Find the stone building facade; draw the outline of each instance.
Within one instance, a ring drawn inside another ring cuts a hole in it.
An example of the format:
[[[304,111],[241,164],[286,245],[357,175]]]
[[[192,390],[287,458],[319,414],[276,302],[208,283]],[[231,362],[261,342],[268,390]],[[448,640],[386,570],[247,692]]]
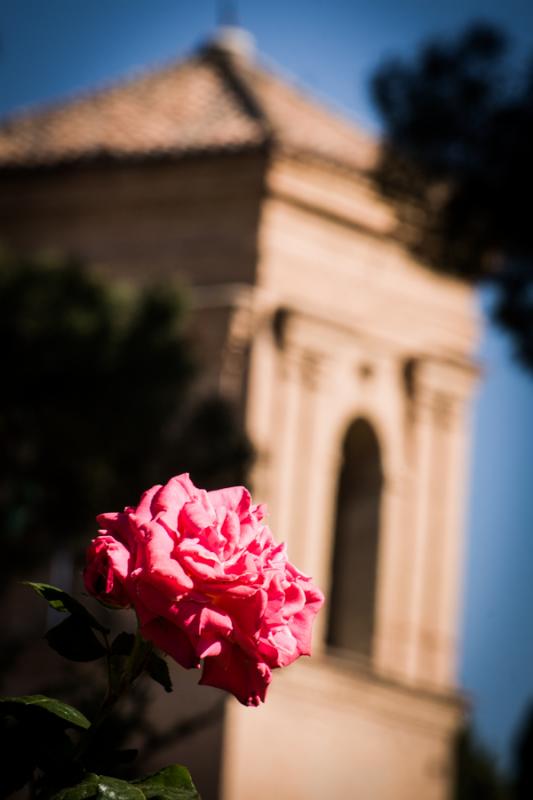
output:
[[[378,146],[347,122],[258,64],[243,32],[230,30],[186,61],[70,102],[14,117],[0,128],[0,239],[17,250],[75,252],[96,271],[142,282],[179,276],[189,288],[195,336],[205,367],[202,390],[219,390],[238,407],[257,454],[250,481],[256,497],[270,506],[270,525],[277,539],[287,541],[290,559],[326,590],[327,603],[316,624],[314,656],[275,674],[265,706],[257,710],[227,704],[220,785],[223,800],[356,798],[360,800],[446,800],[451,787],[451,743],[463,711],[456,685],[458,614],[463,557],[463,532],[468,402],[476,375],[470,360],[476,333],[470,288],[454,279],[434,274],[413,260],[396,240],[394,211],[375,195],[368,175]]]

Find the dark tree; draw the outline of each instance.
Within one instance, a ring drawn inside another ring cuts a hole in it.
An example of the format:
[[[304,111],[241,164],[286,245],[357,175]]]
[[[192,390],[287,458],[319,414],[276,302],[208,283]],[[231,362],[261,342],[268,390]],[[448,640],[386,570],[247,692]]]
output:
[[[460,731],[456,739],[455,748],[455,779],[453,800],[509,800],[506,783],[496,766],[493,758],[490,754],[476,739],[470,727],[466,726]]]
[[[511,59],[507,39],[498,29],[486,24],[477,24],[453,41],[433,41],[423,46],[412,61],[394,59],[382,64],[373,77],[372,94],[384,123],[385,140],[374,178],[380,191],[397,204],[400,236],[417,256],[436,269],[477,281],[490,281],[499,288],[495,317],[515,338],[517,356],[533,369],[533,232],[530,197],[533,180],[533,64],[528,68]]]
[[[0,578],[45,557],[66,542],[85,541],[94,534],[94,514],[136,502],[141,492],[154,483],[163,482],[177,472],[188,470],[199,483],[240,480],[251,451],[227,404],[216,397],[196,405],[190,396],[195,371],[191,345],[183,331],[184,310],[180,293],[171,287],[126,291],[90,276],[76,263],[49,264],[4,257],[0,264],[0,328],[2,379],[0,402],[0,532],[1,545]]]
[[[533,796],[533,703],[527,711],[521,724],[514,742],[513,755],[512,794],[512,800],[530,800]]]

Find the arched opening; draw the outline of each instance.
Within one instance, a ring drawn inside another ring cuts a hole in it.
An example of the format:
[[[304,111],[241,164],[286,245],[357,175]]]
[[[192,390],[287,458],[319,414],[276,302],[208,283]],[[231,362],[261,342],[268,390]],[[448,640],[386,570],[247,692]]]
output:
[[[327,644],[333,648],[371,658],[374,631],[380,518],[380,505],[383,480],[379,443],[372,427],[363,419],[357,419],[350,426],[344,439],[343,458],[338,481],[330,603],[327,636]]]

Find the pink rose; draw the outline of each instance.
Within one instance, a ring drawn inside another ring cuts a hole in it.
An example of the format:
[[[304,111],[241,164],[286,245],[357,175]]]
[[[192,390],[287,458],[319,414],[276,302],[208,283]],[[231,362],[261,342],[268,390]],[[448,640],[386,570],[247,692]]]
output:
[[[196,488],[186,473],[173,478],[164,486],[154,486],[145,493],[136,508],[128,507],[121,513],[102,514],[97,518],[102,528],[88,549],[85,582],[89,592],[105,603],[118,606],[132,605],[137,613],[142,635],[187,668],[203,666],[202,683],[230,691],[245,705],[257,705],[264,700],[272,669],[290,664],[301,655],[310,655],[311,623],[323,603],[323,595],[311,582],[288,562],[284,546],[276,544],[269,529],[263,522],[266,507],[252,505],[249,492],[243,486],[208,492]]]
[[[125,585],[128,576],[129,552],[125,546],[118,540],[102,531],[100,535],[91,542],[86,555],[87,564],[84,573],[85,584],[90,593],[107,605],[120,608],[129,606],[130,602]]]

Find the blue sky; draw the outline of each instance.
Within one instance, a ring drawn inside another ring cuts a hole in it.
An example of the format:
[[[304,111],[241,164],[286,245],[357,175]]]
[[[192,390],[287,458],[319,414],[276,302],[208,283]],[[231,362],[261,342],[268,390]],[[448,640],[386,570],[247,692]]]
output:
[[[473,440],[468,524],[467,557],[460,676],[474,703],[476,724],[486,742],[503,758],[507,756],[510,737],[527,699],[533,698],[533,627],[529,619],[533,601],[533,380],[512,363],[510,341],[489,326],[483,337],[479,355],[486,371],[472,410]],[[212,32],[218,15],[214,0],[0,0],[0,115],[22,107],[61,98],[130,73],[187,54]],[[316,0],[237,0],[238,21],[255,35],[262,54],[319,95],[341,106],[345,112],[372,130],[380,129],[366,90],[369,76],[385,55],[414,53],[418,42],[435,33],[453,34],[471,20],[484,19],[501,24],[509,31],[520,53],[533,52],[533,2],[526,0],[451,0],[444,4],[426,0],[320,1]],[[482,296],[479,304],[486,308],[491,298]]]

